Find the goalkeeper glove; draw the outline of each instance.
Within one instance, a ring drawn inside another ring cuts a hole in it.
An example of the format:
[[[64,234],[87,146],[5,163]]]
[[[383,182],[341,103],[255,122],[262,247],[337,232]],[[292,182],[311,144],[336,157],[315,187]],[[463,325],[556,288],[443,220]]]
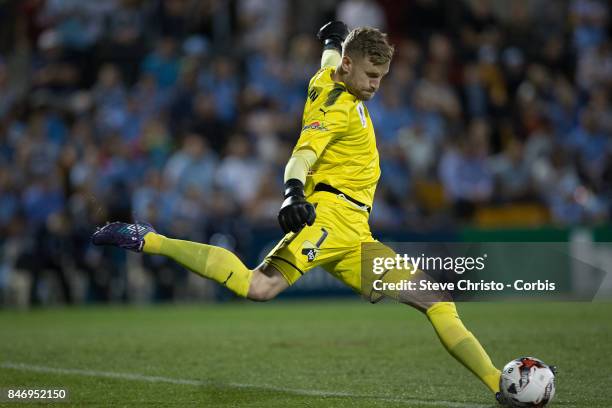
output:
[[[285,199],[280,209],[278,216],[279,224],[285,233],[291,232],[299,232],[306,224],[310,226],[315,222],[316,215],[314,206],[305,199],[304,190],[304,186],[302,182],[296,179],[290,179],[285,184]]]
[[[340,21],[331,21],[320,28],[316,38],[324,42],[324,49],[333,49],[338,50],[341,54],[342,50],[342,44],[349,32],[346,24]]]

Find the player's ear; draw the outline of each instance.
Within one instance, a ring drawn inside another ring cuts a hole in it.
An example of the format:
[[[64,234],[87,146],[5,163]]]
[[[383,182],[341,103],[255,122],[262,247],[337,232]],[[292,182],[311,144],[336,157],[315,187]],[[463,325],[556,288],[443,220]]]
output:
[[[341,67],[344,72],[348,74],[350,74],[351,70],[352,70],[353,62],[351,58],[347,55],[343,55],[341,61]]]

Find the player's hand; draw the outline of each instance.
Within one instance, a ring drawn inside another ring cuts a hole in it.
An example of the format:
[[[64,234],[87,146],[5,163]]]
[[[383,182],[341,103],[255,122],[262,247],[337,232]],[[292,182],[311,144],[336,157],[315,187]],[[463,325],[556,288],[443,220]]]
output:
[[[298,232],[306,225],[312,226],[316,217],[315,207],[305,199],[303,183],[296,179],[290,179],[285,184],[285,199],[281,206],[278,216],[279,224],[285,233],[292,232]]]
[[[316,37],[323,42],[325,49],[335,49],[341,51],[342,49],[342,44],[349,32],[346,24],[340,21],[331,21],[320,28],[320,29]]]

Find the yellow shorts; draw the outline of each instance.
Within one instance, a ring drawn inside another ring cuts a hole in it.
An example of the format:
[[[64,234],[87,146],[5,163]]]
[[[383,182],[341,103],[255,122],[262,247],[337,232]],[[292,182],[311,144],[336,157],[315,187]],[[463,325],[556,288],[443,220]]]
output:
[[[362,256],[362,243],[378,243],[372,236],[369,228],[368,219],[369,214],[344,198],[328,192],[316,192],[308,197],[308,201],[316,205],[316,218],[313,226],[307,226],[297,233],[288,233],[270,252],[263,261],[280,271],[290,285],[314,267],[320,266],[357,292],[362,293],[362,280],[361,276]],[[391,256],[395,252],[380,243],[381,250]]]

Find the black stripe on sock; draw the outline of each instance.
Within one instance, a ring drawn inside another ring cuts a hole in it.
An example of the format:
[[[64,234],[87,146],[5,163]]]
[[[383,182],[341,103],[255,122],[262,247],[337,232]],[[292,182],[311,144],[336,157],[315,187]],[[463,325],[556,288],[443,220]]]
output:
[[[233,274],[233,270],[222,284],[223,285],[225,286],[229,280],[232,276]]]

